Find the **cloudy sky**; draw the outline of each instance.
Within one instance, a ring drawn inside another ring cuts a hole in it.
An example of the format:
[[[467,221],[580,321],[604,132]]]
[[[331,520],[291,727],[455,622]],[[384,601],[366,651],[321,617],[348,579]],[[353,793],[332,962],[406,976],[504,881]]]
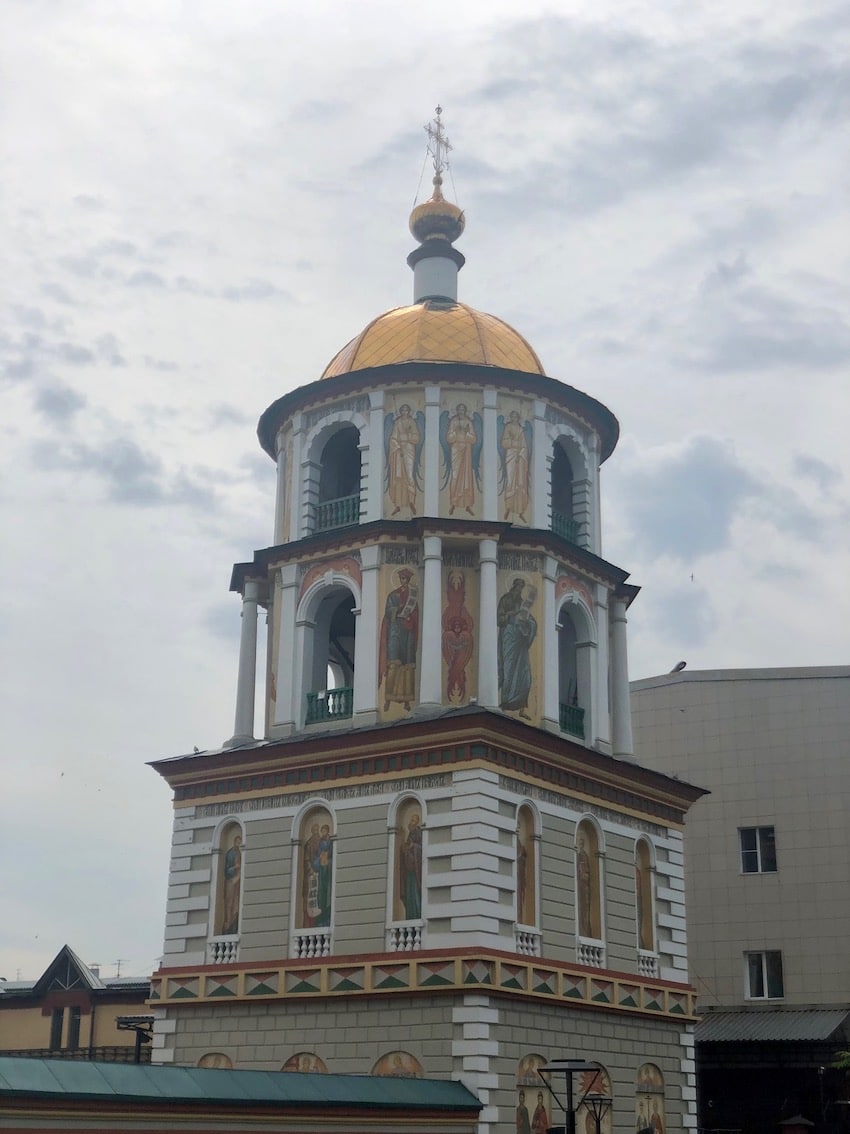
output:
[[[65,941],[106,973],[149,973],[161,949],[170,824],[170,792],[145,761],[217,745],[232,733],[239,622],[239,600],[227,592],[231,565],[271,542],[274,470],[254,438],[257,415],[281,393],[317,377],[332,354],[378,312],[411,301],[407,221],[422,175],[426,123],[439,100],[453,145],[454,197],[467,213],[460,298],[508,320],[531,340],[549,373],[603,400],[621,420],[621,443],[604,469],[606,554],[644,588],[630,619],[632,677],[664,673],[682,658],[693,668],[845,664],[850,621],[848,491],[850,229],[847,209],[850,28],[847,1],[581,0],[383,2],[233,0],[7,0],[0,15],[0,202],[0,324],[3,724],[2,848],[4,865],[0,976],[35,978]]]

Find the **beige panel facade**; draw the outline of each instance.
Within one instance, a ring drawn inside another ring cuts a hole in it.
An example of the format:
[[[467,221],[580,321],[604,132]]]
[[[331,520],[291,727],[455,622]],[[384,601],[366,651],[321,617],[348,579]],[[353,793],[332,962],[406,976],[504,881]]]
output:
[[[782,955],[783,995],[775,1001],[787,1006],[846,1003],[850,986],[850,906],[845,893],[850,871],[850,843],[846,811],[850,785],[850,667],[689,672],[635,682],[631,687],[636,749],[640,762],[709,788],[711,792],[691,808],[686,826],[688,915],[691,974],[705,1007],[728,1007],[771,999],[748,996],[746,953],[779,950]],[[776,871],[743,872],[740,829],[772,828],[775,834]]]

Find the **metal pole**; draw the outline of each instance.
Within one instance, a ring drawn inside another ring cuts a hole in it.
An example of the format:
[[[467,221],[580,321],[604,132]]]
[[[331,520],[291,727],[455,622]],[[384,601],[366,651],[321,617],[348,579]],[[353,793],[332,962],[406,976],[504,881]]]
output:
[[[571,1070],[566,1073],[567,1099],[567,1113],[566,1134],[576,1134],[576,1125],[574,1108],[573,1089],[572,1071]]]

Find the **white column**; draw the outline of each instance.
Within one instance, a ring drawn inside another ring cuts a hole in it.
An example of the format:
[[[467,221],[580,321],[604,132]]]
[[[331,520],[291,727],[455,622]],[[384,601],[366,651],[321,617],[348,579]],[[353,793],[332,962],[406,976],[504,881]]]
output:
[[[420,612],[421,624],[420,639],[421,645],[420,664],[419,705],[440,705],[442,701],[442,672],[440,627],[442,614],[441,599],[442,548],[440,536],[425,536],[423,542],[424,576]]]
[[[483,392],[483,448],[481,465],[483,472],[483,519],[490,521],[499,520],[498,497],[498,471],[500,462],[497,447],[497,391],[493,388],[485,388]]]
[[[478,702],[486,707],[497,708],[499,703],[498,679],[497,578],[497,541],[490,539],[484,539],[479,542],[480,584],[478,634]]]
[[[378,699],[377,670],[378,666],[378,629],[380,622],[378,611],[380,548],[376,545],[361,548],[361,569],[362,575],[360,608],[356,613],[354,695],[354,714],[376,714]]]
[[[602,556],[600,471],[598,437],[592,432],[588,439],[588,477],[591,481],[591,496],[590,511],[592,518],[592,522],[588,547],[596,555]]]
[[[293,415],[292,423],[293,431],[291,466],[289,473],[290,481],[292,488],[289,505],[289,528],[288,539],[294,541],[302,538],[303,495],[304,491],[303,483],[300,479],[304,435],[302,415],[300,411]]]
[[[544,652],[543,669],[543,699],[542,714],[544,727],[556,732],[560,732],[559,691],[559,632],[556,608],[555,588],[557,568],[557,562],[552,556],[545,556],[543,575],[544,606],[543,619],[544,630],[543,641]]]
[[[276,453],[277,469],[275,515],[273,541],[275,545],[286,541],[289,535],[283,531],[283,521],[285,509],[287,486],[286,450],[284,433],[281,428],[276,437]]]
[[[366,438],[362,436],[360,448],[366,480],[361,479],[361,523],[379,520],[383,514],[384,470],[383,424],[384,416],[384,394],[382,390],[369,393],[370,407],[368,423],[368,445],[364,444]]]
[[[278,620],[278,656],[276,662],[276,696],[274,726],[296,727],[298,716],[294,701],[295,691],[299,683],[299,672],[304,657],[293,649],[295,638],[295,622],[298,594],[298,567],[294,564],[288,564],[280,569],[280,587],[277,592],[278,601],[276,605],[275,616]]]
[[[532,526],[538,529],[547,530],[551,529],[551,472],[552,450],[545,419],[545,403],[535,400],[534,407],[533,438],[534,448],[532,459],[532,518]]]
[[[609,696],[609,666],[610,662],[608,590],[600,583],[597,587],[596,616],[596,647],[593,667],[592,706],[593,719],[586,731],[587,743],[596,745],[602,752],[611,753],[611,716]]]
[[[426,430],[424,452],[424,515],[436,518],[439,514],[439,489],[441,474],[441,455],[439,435],[440,388],[435,386],[425,387],[425,407]]]
[[[242,616],[236,703],[234,735],[225,745],[229,747],[254,740],[254,725],[257,637],[257,625],[259,580],[245,580],[243,595]]]
[[[624,598],[612,596],[610,613],[611,629],[611,699],[613,754],[617,759],[634,759],[630,708],[630,696],[628,672],[626,603]]]

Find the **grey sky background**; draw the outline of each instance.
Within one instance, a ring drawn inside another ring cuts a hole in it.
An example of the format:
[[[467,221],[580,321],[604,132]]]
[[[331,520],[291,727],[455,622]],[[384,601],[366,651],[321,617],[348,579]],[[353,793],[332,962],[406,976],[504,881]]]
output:
[[[253,433],[259,413],[281,393],[310,380],[371,317],[412,298],[407,221],[424,164],[424,125],[439,100],[454,148],[449,190],[468,215],[460,298],[509,321],[531,341],[549,373],[601,399],[620,419],[623,437],[604,470],[605,554],[644,588],[630,614],[631,676],[664,673],[682,658],[693,668],[846,664],[850,600],[848,409],[850,242],[847,147],[850,35],[847,3],[788,0],[780,6],[599,0],[398,4],[314,0],[310,6],[273,3],[9,0],[0,15],[0,196],[5,224],[0,250],[0,459],[4,769],[0,831],[5,865],[0,977],[36,977],[64,942],[108,973],[149,973],[161,952],[171,815],[169,792],[145,761],[217,745],[232,733],[240,604],[228,591],[230,566],[271,541],[275,473]]]

